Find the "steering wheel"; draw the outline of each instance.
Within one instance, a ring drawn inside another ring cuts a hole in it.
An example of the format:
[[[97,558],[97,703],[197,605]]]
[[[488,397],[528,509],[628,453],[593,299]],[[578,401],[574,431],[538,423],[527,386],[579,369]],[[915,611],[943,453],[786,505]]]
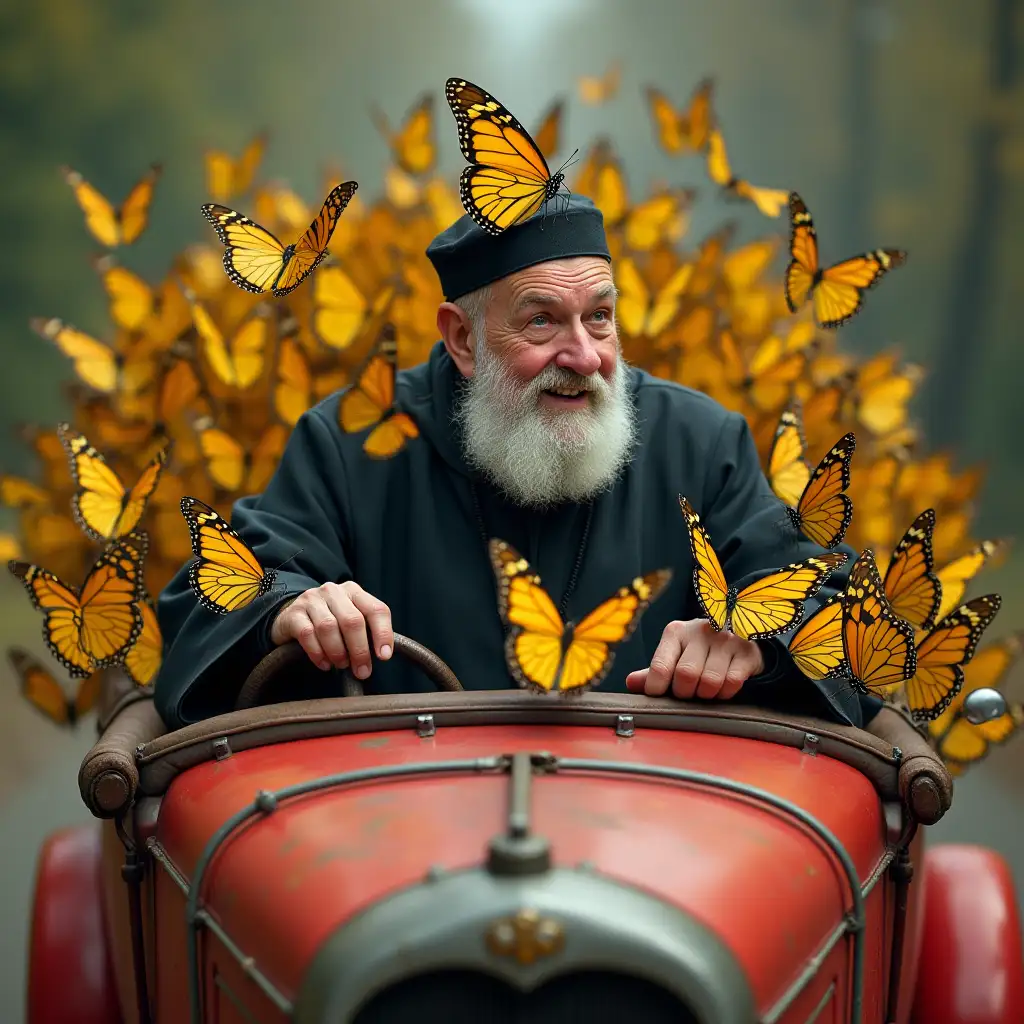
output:
[[[320,678],[334,675],[314,668],[297,640],[293,640],[276,648],[261,660],[245,681],[236,700],[235,711],[296,698],[294,694],[287,694],[287,685],[306,668],[312,668]],[[451,668],[435,653],[412,639],[396,632],[394,636],[394,654],[400,655],[419,667],[439,691],[462,691],[463,687]],[[347,668],[340,671],[343,696],[365,696],[365,691],[361,682]]]

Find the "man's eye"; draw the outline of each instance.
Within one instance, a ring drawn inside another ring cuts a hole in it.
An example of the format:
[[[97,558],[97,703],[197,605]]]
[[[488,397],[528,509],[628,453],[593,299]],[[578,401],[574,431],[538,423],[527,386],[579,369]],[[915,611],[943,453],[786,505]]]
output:
[[[538,314],[531,318],[531,324],[538,326],[544,326],[549,322],[547,316],[543,314]]]
[[[597,310],[592,314],[595,319],[599,319],[601,321],[605,321],[609,319],[609,315],[607,310]]]

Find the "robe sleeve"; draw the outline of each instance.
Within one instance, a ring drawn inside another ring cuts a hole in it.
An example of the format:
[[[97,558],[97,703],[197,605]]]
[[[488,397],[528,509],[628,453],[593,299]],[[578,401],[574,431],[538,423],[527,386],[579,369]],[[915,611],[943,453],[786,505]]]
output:
[[[186,566],[182,567],[159,596],[157,610],[166,652],[155,686],[156,707],[170,729],[231,710],[241,685],[260,659],[272,649],[269,632],[277,611],[283,603],[327,581],[342,582],[351,578],[348,529],[348,479],[341,449],[328,422],[318,408],[305,413],[297,423],[273,477],[262,494],[241,498],[233,507],[231,524],[267,570],[281,565],[270,593],[241,609],[221,616],[200,606],[190,586]]]
[[[699,511],[721,561],[727,580],[740,589],[781,566],[826,553],[825,549],[796,532],[762,470],[754,439],[744,416],[731,412],[723,425],[709,461],[704,488],[704,507]],[[855,693],[848,680],[812,681],[800,671],[788,650],[788,643],[798,626],[789,633],[759,642],[765,663],[764,671],[746,682],[739,698],[831,717],[863,727],[883,704],[878,698]],[[811,615],[829,599],[845,588],[856,554],[847,544],[836,548],[850,557],[846,564],[833,571],[817,594],[805,602],[806,614]],[[704,617],[694,597],[696,617]]]

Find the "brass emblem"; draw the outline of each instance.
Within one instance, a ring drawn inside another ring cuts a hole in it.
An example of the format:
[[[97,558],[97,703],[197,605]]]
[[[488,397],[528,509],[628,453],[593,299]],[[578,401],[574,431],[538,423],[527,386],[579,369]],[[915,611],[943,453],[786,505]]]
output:
[[[499,919],[488,930],[486,937],[487,948],[495,955],[512,957],[521,965],[528,965],[543,957],[549,956],[560,950],[564,944],[564,933],[560,924],[553,919],[541,917],[535,909],[523,908],[511,917]]]

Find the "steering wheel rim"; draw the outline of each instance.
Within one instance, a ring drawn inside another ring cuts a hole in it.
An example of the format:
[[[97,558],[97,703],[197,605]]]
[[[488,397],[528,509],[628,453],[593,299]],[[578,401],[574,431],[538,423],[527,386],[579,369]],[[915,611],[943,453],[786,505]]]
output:
[[[262,697],[286,674],[299,668],[309,658],[296,639],[277,647],[262,659],[249,675],[238,694],[234,710],[242,710],[263,705]],[[433,651],[408,637],[396,632],[394,636],[394,655],[400,655],[418,667],[438,690],[451,692],[462,691],[463,686],[451,668]],[[341,670],[343,696],[365,696],[365,690],[361,681],[356,679],[349,669]]]

